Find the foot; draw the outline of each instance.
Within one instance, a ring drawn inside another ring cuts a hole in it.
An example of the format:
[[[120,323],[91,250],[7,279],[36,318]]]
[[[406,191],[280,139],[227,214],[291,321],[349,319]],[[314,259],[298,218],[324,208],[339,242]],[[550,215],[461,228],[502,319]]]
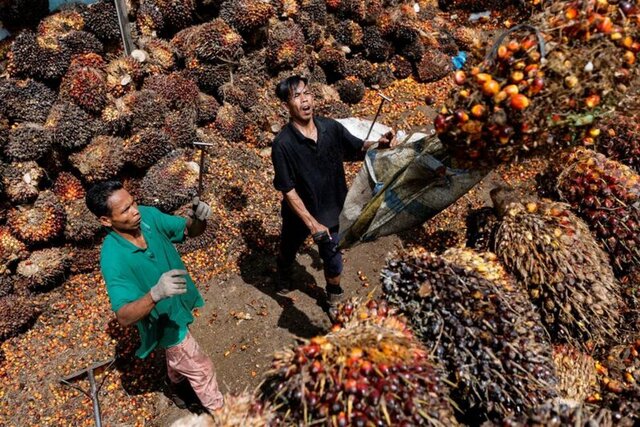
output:
[[[290,293],[292,290],[292,281],[290,277],[286,277],[278,276],[275,281],[275,288],[277,293],[283,295]]]
[[[188,405],[184,397],[185,396],[184,389],[184,384],[189,381],[184,380],[179,383],[173,383],[169,380],[165,380],[166,394],[169,399],[174,403],[174,405],[180,409],[187,409]]]

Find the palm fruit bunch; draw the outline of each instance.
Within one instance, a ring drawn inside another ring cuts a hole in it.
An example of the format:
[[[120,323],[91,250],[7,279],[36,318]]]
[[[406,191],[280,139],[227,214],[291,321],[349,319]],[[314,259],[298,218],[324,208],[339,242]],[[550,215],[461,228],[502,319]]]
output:
[[[28,253],[26,245],[13,235],[7,227],[0,227],[0,276],[4,276],[12,264],[27,257]]]
[[[142,181],[141,186],[143,197],[142,204],[154,206],[166,212],[171,212],[183,205],[189,203],[196,194],[198,179],[199,167],[197,163],[191,160],[189,152],[179,149],[163,157],[159,162],[148,169]]]
[[[146,36],[159,34],[165,36],[170,35],[188,26],[193,24],[196,11],[196,0],[141,0],[136,16],[136,21],[139,32]]]
[[[197,139],[197,130],[196,126],[197,118],[197,112],[192,109],[183,109],[185,110],[171,111],[166,115],[163,127],[162,129],[169,138],[173,147],[192,147],[192,143]]]
[[[85,190],[80,180],[70,172],[61,172],[56,178],[51,189],[54,195],[63,203],[74,200],[84,199],[85,195]]]
[[[262,387],[263,397],[271,402],[279,413],[276,423],[288,425],[312,425],[318,423],[335,426],[400,425],[458,425],[446,396],[448,389],[440,377],[441,371],[429,360],[427,351],[416,341],[408,330],[370,322],[362,322],[314,338],[293,349],[289,349],[275,354],[272,366]]]
[[[614,160],[633,168],[636,172],[640,172],[640,125],[635,119],[634,115],[620,114],[619,114],[600,122],[598,125],[597,151],[606,155],[609,159]]]
[[[220,18],[226,22],[240,33],[247,35],[258,30],[268,24],[270,18],[274,15],[275,11],[271,3],[263,0],[243,0],[237,1],[226,0],[221,4],[219,14]]]
[[[174,110],[180,110],[186,108],[197,109],[198,93],[198,87],[195,81],[187,77],[182,73],[174,72],[169,74],[159,74],[150,76],[144,80],[143,90],[144,89],[153,91],[165,100],[168,108]]]
[[[492,251],[495,232],[499,221],[492,207],[483,207],[479,209],[470,211],[465,220],[467,229],[466,236],[466,246],[482,252]]]
[[[243,54],[242,45],[243,41],[242,37],[227,24],[224,20],[218,18],[206,23],[196,26],[190,27],[176,34],[170,42],[176,48],[180,55],[187,59],[195,58],[213,63],[219,60],[230,61],[234,61],[240,58]]]
[[[459,87],[448,104],[434,122],[437,133],[461,162],[473,166],[503,162],[534,151],[554,152],[561,148],[580,143],[593,144],[598,131],[588,126],[608,108],[615,109],[620,97],[624,96],[625,88],[620,86],[620,75],[628,76],[636,74],[635,58],[640,46],[637,41],[639,25],[636,19],[631,19],[615,4],[606,1],[565,0],[554,2],[544,2],[542,9],[531,17],[531,25],[508,33],[489,51],[489,59],[483,66],[456,72],[454,78]]]
[[[51,136],[51,141],[54,147],[59,147],[66,150],[77,149],[86,146],[94,135],[97,129],[97,124],[92,116],[74,103],[70,102],[61,102],[54,105],[49,114],[45,123],[45,127],[49,132]]]
[[[621,305],[621,294],[619,285],[614,276],[607,256],[590,233],[588,226],[571,212],[569,205],[550,201],[523,198],[513,191],[498,188],[491,191],[491,196],[497,213],[501,220],[495,233],[494,250],[504,265],[527,289],[532,300],[541,312],[543,322],[553,338],[574,342],[600,344],[616,337]]]
[[[60,284],[64,279],[70,263],[68,255],[64,249],[58,248],[49,248],[40,250],[33,251],[27,259],[19,263],[16,269],[16,272],[22,283],[28,289],[32,291],[46,291]]]
[[[91,142],[80,151],[69,156],[69,160],[74,167],[79,171],[83,178],[88,183],[94,183],[100,181],[109,179],[117,176],[124,164],[125,160],[123,140],[120,138],[101,135],[93,138]]]
[[[336,310],[332,313],[332,331],[357,326],[364,323],[381,324],[400,330],[408,330],[405,320],[397,316],[397,309],[389,306],[386,300],[381,300],[371,299],[362,304],[356,297],[340,304]],[[392,319],[388,324],[389,319]]]
[[[634,266],[640,266],[640,175],[630,168],[591,150],[579,148],[564,155],[559,163],[566,167],[558,177],[556,186],[561,199],[569,203],[588,224],[611,257],[611,261],[617,271],[623,272]]]
[[[558,381],[557,387],[559,396],[563,399],[580,404],[587,402],[591,402],[597,396],[598,384],[596,369],[596,362],[591,356],[568,344],[559,344],[553,346],[553,360],[555,365]]]
[[[30,77],[47,81],[55,81],[61,78],[65,73],[70,61],[70,54],[67,48],[56,40],[45,40],[29,30],[23,30],[13,41],[8,57],[8,61],[7,70],[12,77]]]
[[[122,98],[110,99],[100,115],[101,133],[108,135],[114,136],[127,133],[130,129],[133,116],[132,112],[125,103],[126,96]]]
[[[245,130],[247,126],[247,120],[240,107],[232,104],[224,103],[218,110],[215,122],[215,127],[223,137],[233,142],[239,142],[243,140]]]
[[[502,420],[499,424],[490,424],[486,427],[498,426],[503,427],[550,427],[573,426],[585,426],[612,427],[616,425],[624,426],[626,424],[619,424],[614,422],[614,418],[612,413],[606,409],[592,410],[588,406],[577,405],[566,402],[552,402],[550,401],[531,410],[527,414]]]
[[[15,278],[6,272],[2,272],[2,270],[0,267],[0,298],[10,295],[14,293],[14,284]]]
[[[31,327],[38,317],[40,313],[39,308],[33,304],[30,298],[21,296],[9,295],[4,297],[0,298],[0,312],[3,314],[0,317],[0,342],[17,335]]]
[[[206,125],[214,121],[218,112],[220,105],[216,98],[203,92],[199,92],[198,97],[198,106],[197,110],[198,114],[197,119],[199,125]]]
[[[73,260],[69,268],[69,273],[74,274],[79,274],[92,272],[98,269],[100,264],[100,245],[93,246],[91,245],[75,245],[69,249],[69,258]]]
[[[153,74],[169,72],[174,70],[177,66],[177,60],[178,54],[175,48],[170,42],[163,39],[150,37],[142,37],[139,41],[141,48],[143,48],[145,53],[144,68],[148,74]]]
[[[12,204],[24,204],[34,201],[38,196],[40,183],[44,180],[46,173],[36,162],[32,161],[5,164],[0,167],[2,181],[4,189],[4,194]]]
[[[419,248],[409,251],[401,252],[388,261],[382,275],[384,297],[406,315],[416,333],[450,373],[449,379],[454,386],[452,394],[458,405],[471,419],[494,419],[519,413],[556,396],[556,381],[550,345],[537,313],[533,308],[525,293],[504,271],[493,253],[478,253],[468,249],[450,249],[441,257]]]
[[[142,63],[136,59],[130,56],[126,56],[113,59],[107,65],[105,70],[106,74],[106,85],[108,93],[116,98],[138,89],[144,77],[145,72]]]
[[[275,71],[291,69],[301,64],[304,59],[304,49],[305,41],[303,32],[300,26],[292,21],[279,21],[269,27],[266,55],[266,62],[269,68]]]
[[[56,99],[56,93],[44,84],[31,79],[20,80],[10,79],[2,79],[0,82],[0,112],[8,118],[15,121],[40,123],[44,122],[48,114]]]
[[[338,92],[342,101],[348,104],[356,104],[360,102],[363,98],[365,93],[365,86],[363,82],[356,77],[348,77],[338,81],[335,85],[336,89]]]
[[[88,210],[84,199],[77,199],[65,202],[63,205],[65,210],[66,219],[64,233],[65,239],[70,242],[78,242],[91,240],[98,232],[102,228],[96,217]]]
[[[173,149],[169,135],[162,130],[158,130],[153,128],[146,128],[134,134],[129,138],[124,141],[124,156],[128,164],[140,169],[146,169],[154,164]]]
[[[131,127],[134,129],[140,129],[150,127],[158,128],[164,124],[165,117],[169,110],[164,99],[155,91],[143,90],[132,92],[124,96],[123,103],[124,114],[131,114]]]
[[[63,207],[58,203],[45,197],[41,194],[33,205],[22,205],[12,208],[9,212],[7,220],[7,224],[13,235],[28,245],[37,245],[49,242],[61,236],[65,225],[65,213]]]
[[[84,28],[94,34],[103,41],[111,42],[120,40],[121,35],[118,23],[117,11],[113,2],[106,0],[101,0],[88,6],[85,10],[81,11],[84,22]]]
[[[636,335],[629,343],[612,346],[605,352],[603,360],[596,363],[596,367],[599,377],[602,393],[600,404],[613,410],[617,419],[633,420],[631,425],[638,425],[640,420],[640,341]]]
[[[251,394],[245,391],[237,395],[225,395],[225,406],[220,410],[213,414],[213,426],[236,426],[257,427],[270,426],[275,421],[276,415],[273,407],[267,402],[263,402],[257,399]]]
[[[260,92],[264,90],[258,85],[250,75],[237,74],[228,82],[222,85],[218,90],[219,95],[223,102],[229,103],[239,106],[244,111],[248,111],[259,104]]]
[[[50,130],[36,123],[24,122],[16,124],[10,129],[7,143],[4,148],[5,155],[11,160],[18,161],[39,160],[49,153],[52,147],[52,136]]]
[[[107,92],[106,75],[101,69],[94,67],[77,64],[71,66],[63,78],[60,87],[60,93],[62,98],[70,100],[85,110],[90,113],[100,113],[104,107],[107,101]]]

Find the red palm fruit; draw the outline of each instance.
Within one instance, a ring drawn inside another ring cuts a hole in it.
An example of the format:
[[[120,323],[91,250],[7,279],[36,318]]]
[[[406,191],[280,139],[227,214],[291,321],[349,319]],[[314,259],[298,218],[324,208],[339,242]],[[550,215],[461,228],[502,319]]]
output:
[[[497,94],[500,90],[500,86],[498,82],[494,80],[488,80],[483,84],[482,88],[482,92],[487,96],[493,96]]]
[[[510,107],[515,109],[518,110],[523,110],[527,108],[530,104],[529,100],[525,95],[521,94],[516,94],[512,96],[511,95],[509,103]]]

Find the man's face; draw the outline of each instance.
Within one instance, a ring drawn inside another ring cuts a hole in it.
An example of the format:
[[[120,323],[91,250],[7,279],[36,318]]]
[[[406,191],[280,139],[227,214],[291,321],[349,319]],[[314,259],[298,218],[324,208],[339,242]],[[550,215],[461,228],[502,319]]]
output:
[[[137,231],[140,227],[141,217],[136,203],[132,196],[124,189],[120,189],[111,194],[107,201],[108,206],[111,210],[111,215],[100,217],[100,222],[107,227],[111,227],[115,230],[125,232]]]
[[[294,120],[306,122],[312,119],[313,115],[313,109],[314,105],[313,96],[307,86],[304,82],[300,82],[297,87],[293,92],[287,104],[290,115]]]

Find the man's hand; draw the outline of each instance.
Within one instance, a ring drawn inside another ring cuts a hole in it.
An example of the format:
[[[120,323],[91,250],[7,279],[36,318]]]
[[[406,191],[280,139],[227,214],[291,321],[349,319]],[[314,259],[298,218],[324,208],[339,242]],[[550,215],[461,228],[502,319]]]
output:
[[[183,277],[188,274],[186,270],[173,269],[162,274],[156,285],[152,287],[149,293],[153,301],[156,303],[161,300],[172,296],[186,293],[186,279]]]
[[[204,221],[209,218],[211,212],[211,208],[205,203],[199,200],[199,197],[195,196],[192,201],[192,208],[188,212],[188,216],[192,218],[200,221]]]
[[[331,234],[329,228],[320,223],[316,221],[315,220],[309,228],[310,232],[312,236],[319,236],[323,233],[327,234],[329,238],[330,241],[331,239]],[[315,241],[315,237],[314,237],[314,241]]]
[[[395,132],[391,129],[390,131],[381,136],[379,140],[378,139],[378,144],[377,148],[380,149],[386,149],[395,147],[398,143]]]

